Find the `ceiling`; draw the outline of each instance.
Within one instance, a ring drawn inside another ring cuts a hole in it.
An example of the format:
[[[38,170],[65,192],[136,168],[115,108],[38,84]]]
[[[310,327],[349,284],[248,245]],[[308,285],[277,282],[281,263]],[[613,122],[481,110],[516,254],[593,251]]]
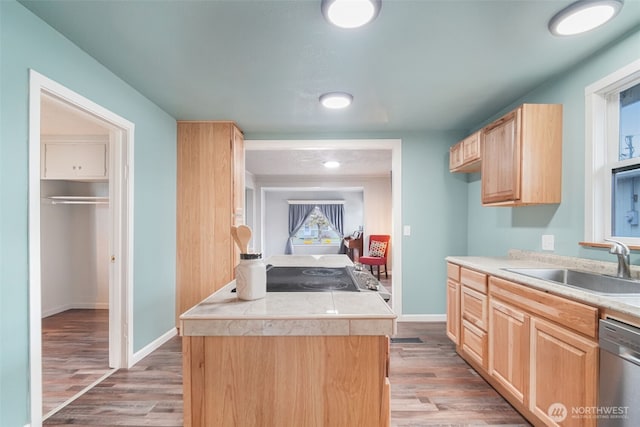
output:
[[[559,38],[547,32],[548,19],[573,0],[385,0],[377,20],[360,29],[346,30],[330,26],[320,14],[320,0],[205,0],[177,1],[156,0],[134,1],[20,0],[21,3],[175,118],[195,120],[234,120],[248,136],[321,135],[377,134],[429,130],[469,130],[548,79],[555,77],[640,25],[640,0],[626,0],[620,14],[609,24],[582,36]],[[320,94],[329,91],[348,91],[354,95],[354,104],[346,110],[323,110],[317,101]]]

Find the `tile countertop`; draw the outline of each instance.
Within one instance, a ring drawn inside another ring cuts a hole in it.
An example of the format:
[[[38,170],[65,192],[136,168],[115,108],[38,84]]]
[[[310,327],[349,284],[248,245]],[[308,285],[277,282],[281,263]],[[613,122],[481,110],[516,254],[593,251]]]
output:
[[[378,335],[393,335],[396,330],[396,315],[377,292],[347,292],[341,291],[319,292],[268,292],[265,298],[249,301],[239,300],[231,290],[235,288],[235,280],[228,284],[180,316],[181,334],[187,336],[313,336]],[[333,256],[311,257],[314,266],[337,267],[352,264],[345,255]],[[288,256],[281,259],[274,257],[267,259],[268,264],[292,266],[304,265],[309,262],[308,257]]]
[[[640,296],[618,296],[604,295],[535,278],[504,270],[504,268],[563,268],[558,262],[549,263],[536,260],[518,259],[503,257],[496,257],[450,256],[445,259],[450,262],[495,276],[529,286],[538,290],[546,291],[594,306],[613,310],[640,318]],[[586,264],[581,264],[579,269],[575,265],[566,265],[563,267],[594,271],[595,269],[586,268]]]

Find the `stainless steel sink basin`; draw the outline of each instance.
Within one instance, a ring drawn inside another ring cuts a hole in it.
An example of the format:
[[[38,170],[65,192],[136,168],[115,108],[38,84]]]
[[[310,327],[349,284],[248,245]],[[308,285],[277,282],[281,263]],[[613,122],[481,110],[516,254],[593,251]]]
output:
[[[640,281],[624,279],[611,276],[570,269],[554,268],[505,268],[504,270],[531,277],[555,282],[561,284],[578,288],[597,293],[613,295],[636,295],[640,294]]]

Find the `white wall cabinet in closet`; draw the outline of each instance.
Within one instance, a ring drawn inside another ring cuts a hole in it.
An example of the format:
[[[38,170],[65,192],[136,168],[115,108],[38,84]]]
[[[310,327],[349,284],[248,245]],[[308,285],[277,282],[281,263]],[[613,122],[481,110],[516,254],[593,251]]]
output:
[[[42,137],[41,179],[84,180],[108,180],[108,142],[107,137],[62,139],[52,137],[48,138]]]

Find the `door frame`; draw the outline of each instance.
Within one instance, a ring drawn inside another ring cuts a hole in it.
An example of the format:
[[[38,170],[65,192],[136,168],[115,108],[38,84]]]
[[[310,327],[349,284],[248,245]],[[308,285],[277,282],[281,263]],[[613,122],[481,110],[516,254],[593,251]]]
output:
[[[41,96],[45,94],[61,100],[72,108],[86,113],[102,125],[109,128],[109,211],[110,254],[112,258],[109,270],[109,365],[113,368],[130,368],[133,358],[133,300],[132,295],[133,272],[133,182],[134,124],[71,90],[35,71],[30,69],[29,96],[29,216],[28,220],[29,240],[29,340],[31,427],[37,427],[43,425],[42,397],[41,258],[40,166],[41,154]]]
[[[392,281],[392,310],[401,316],[403,308],[402,301],[402,238],[403,234],[402,217],[402,139],[351,139],[329,140],[252,140],[246,139],[245,144],[245,151],[258,150],[374,150],[386,149],[391,151],[392,193],[392,200],[391,219],[392,223],[391,232],[392,245],[391,249],[393,262]],[[262,214],[261,239],[261,247],[264,241],[264,219]],[[264,204],[262,200],[260,208],[262,211]]]

